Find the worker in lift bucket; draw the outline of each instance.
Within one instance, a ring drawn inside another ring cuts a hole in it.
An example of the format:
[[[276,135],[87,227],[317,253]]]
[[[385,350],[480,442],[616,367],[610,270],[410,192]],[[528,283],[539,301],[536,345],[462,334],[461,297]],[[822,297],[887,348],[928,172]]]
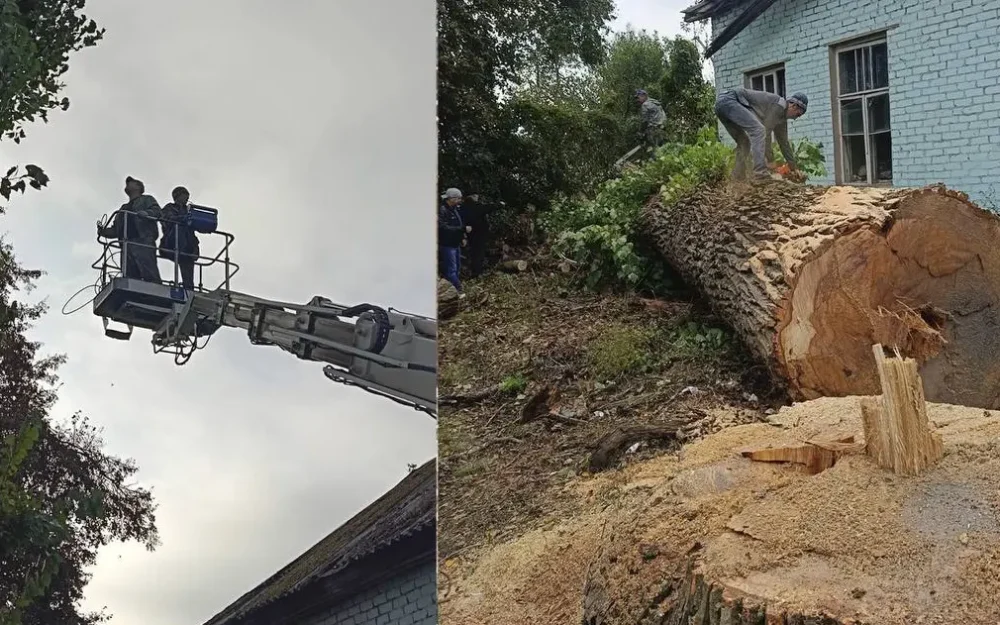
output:
[[[197,258],[200,254],[200,243],[193,228],[188,223],[190,193],[185,187],[179,186],[172,190],[172,202],[163,207],[161,224],[163,235],[160,242],[159,251],[161,257],[166,258],[176,263],[179,270],[182,286],[187,290],[194,290],[194,268]]]
[[[106,238],[117,239],[121,242],[122,249],[120,257],[122,276],[160,284],[161,282],[156,255],[157,225],[161,210],[155,198],[145,194],[145,187],[141,181],[130,176],[126,178],[124,191],[129,200],[115,213],[113,222],[106,225],[99,221],[97,225],[98,235]]]
[[[737,144],[736,159],[733,176],[737,181],[747,178],[747,160],[752,161],[754,177],[758,179],[766,179],[771,177],[769,170],[773,168],[773,158],[770,139],[772,133],[792,174],[798,174],[798,169],[794,152],[788,140],[787,121],[796,119],[806,113],[808,98],[804,93],[797,93],[787,98],[768,92],[739,88],[722,92],[716,100],[715,114]]]

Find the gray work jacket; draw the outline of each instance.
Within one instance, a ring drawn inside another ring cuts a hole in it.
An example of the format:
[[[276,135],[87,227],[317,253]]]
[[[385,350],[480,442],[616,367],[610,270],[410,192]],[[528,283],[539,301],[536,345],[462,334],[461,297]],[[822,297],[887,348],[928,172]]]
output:
[[[773,133],[786,162],[797,167],[794,152],[788,140],[787,127],[787,104],[784,98],[776,94],[742,88],[732,90],[740,104],[750,109],[760,119],[767,133],[765,144],[766,157],[768,161],[773,161],[770,136]]]

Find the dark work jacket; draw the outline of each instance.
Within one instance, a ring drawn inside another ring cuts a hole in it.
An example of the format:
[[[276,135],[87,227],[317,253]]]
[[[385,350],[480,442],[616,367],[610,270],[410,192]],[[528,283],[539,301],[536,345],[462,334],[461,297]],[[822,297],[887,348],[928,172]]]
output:
[[[194,231],[187,223],[188,206],[178,206],[174,203],[170,203],[162,208],[162,216],[164,220],[161,224],[163,234],[160,243],[161,256],[171,257],[175,249],[175,233],[176,235],[176,247],[180,253],[196,256],[200,254],[199,240]]]
[[[161,209],[153,196],[143,194],[122,205],[115,215],[113,222],[98,231],[101,236],[122,240],[137,241],[151,245],[155,244],[157,236],[157,220],[161,215]],[[125,213],[119,211],[130,211],[127,220]]]
[[[471,226],[472,230],[470,234],[470,239],[476,239],[483,240],[488,236],[490,227],[489,222],[488,215],[497,210],[497,206],[476,202],[470,200],[463,204],[460,212],[464,225]]]
[[[464,226],[460,211],[460,207],[450,207],[444,204],[439,208],[438,215],[438,243],[440,247],[456,248],[461,247],[464,233]]]

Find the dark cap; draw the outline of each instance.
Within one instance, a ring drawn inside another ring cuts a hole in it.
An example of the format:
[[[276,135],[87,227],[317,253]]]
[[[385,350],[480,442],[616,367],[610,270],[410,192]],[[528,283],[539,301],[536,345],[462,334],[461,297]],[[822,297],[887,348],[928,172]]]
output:
[[[140,193],[144,193],[145,190],[143,182],[128,175],[125,180],[126,185],[131,182],[135,183],[139,187]]]
[[[648,95],[646,91],[642,89],[638,89],[635,93],[636,97],[640,96],[644,96]]]

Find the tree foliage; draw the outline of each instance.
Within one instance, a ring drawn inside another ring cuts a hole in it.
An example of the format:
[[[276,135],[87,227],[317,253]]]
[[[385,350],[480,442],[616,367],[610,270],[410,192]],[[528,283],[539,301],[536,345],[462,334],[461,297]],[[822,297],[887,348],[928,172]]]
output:
[[[700,53],[692,42],[682,39],[668,40],[647,32],[629,30],[604,39],[611,13],[610,2],[550,0],[524,7],[442,0],[439,4],[440,52],[439,69],[440,183],[504,198],[510,206],[535,205],[546,209],[554,197],[594,193],[602,182],[615,175],[613,163],[636,144],[640,131],[635,89],[644,88],[664,102],[669,140],[691,140],[711,118],[712,90],[702,77]]]
[[[474,2],[463,0],[438,0],[438,84],[439,176],[442,185],[453,185],[496,197],[501,196],[511,203],[531,200],[530,194],[541,185],[525,178],[533,172],[544,168],[525,164],[524,157],[527,150],[518,137],[522,136],[520,124],[527,112],[508,105],[514,92],[528,81],[531,74],[575,64],[585,67],[596,65],[603,57],[606,25],[613,13],[613,0],[485,0]]]
[[[25,127],[37,119],[47,123],[49,113],[54,110],[67,110],[70,104],[69,99],[61,94],[64,84],[61,79],[68,70],[68,61],[71,53],[96,45],[105,32],[83,13],[86,0],[0,0],[0,140],[7,139],[18,143],[26,137]],[[48,178],[39,166],[29,165],[22,170],[11,168],[0,180],[0,196],[9,200],[12,191],[24,192],[27,186],[40,189],[47,184]]]
[[[63,357],[41,357],[39,344],[26,338],[31,326],[46,311],[43,305],[24,301],[41,272],[20,267],[10,244],[0,239],[0,625],[84,625],[107,619],[103,614],[82,613],[79,605],[99,548],[117,540],[137,540],[151,549],[158,543],[151,492],[130,484],[137,470],[135,463],[105,454],[99,431],[78,413],[66,424],[56,424],[48,417],[55,400],[56,370]],[[46,121],[49,111],[68,108],[68,100],[60,95],[70,53],[97,44],[104,32],[82,14],[84,0],[0,0],[0,138],[19,142],[26,137],[25,127],[37,118]],[[45,186],[49,179],[38,165],[9,168],[0,180],[0,196],[9,200],[12,193]]]

